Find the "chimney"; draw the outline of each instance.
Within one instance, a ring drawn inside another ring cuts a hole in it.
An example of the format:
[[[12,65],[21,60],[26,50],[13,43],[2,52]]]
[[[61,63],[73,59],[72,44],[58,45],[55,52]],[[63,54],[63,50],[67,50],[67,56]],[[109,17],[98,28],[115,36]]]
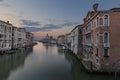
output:
[[[96,2],[93,6],[94,11],[97,12],[98,6],[100,4],[97,3]]]
[[[84,25],[86,22],[86,18],[84,18]]]
[[[9,24],[9,21],[6,22]]]

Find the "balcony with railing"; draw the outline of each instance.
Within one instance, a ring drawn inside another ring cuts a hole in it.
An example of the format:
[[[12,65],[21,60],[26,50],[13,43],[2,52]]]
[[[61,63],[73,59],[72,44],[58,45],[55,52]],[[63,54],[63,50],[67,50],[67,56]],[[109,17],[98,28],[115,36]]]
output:
[[[104,48],[109,48],[110,47],[110,43],[104,43]]]
[[[93,45],[96,47],[98,47],[98,43],[97,43]]]
[[[91,34],[87,34],[85,37],[85,40],[83,44],[84,45],[92,46],[92,38]]]
[[[92,27],[91,23],[89,24],[88,25],[86,28],[85,34],[91,33],[92,29]]]
[[[91,46],[92,46],[92,41],[90,39],[86,39],[85,43],[84,44],[84,45]]]

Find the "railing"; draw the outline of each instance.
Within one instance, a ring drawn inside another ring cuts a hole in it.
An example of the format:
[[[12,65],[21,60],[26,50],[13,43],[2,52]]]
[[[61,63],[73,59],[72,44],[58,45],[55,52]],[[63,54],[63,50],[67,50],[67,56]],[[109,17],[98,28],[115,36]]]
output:
[[[87,34],[91,33],[92,30],[89,30],[84,33]]]
[[[4,40],[4,38],[0,38],[0,40]]]
[[[97,43],[93,45],[96,47],[98,47],[98,43]]]
[[[92,43],[90,42],[86,42],[82,44],[85,45],[92,46]]]

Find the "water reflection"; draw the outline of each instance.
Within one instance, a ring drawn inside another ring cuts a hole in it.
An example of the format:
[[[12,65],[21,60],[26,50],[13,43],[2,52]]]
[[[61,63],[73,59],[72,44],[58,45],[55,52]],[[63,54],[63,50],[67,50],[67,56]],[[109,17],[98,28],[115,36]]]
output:
[[[0,80],[6,80],[6,79],[9,75],[11,71],[17,69],[18,67],[23,65],[25,60],[25,59],[30,52],[32,52],[32,48],[25,50],[19,50],[17,53],[9,55],[4,55],[0,56]]]
[[[71,53],[71,52],[68,51],[64,53],[65,57],[71,64],[71,68],[72,80],[115,80],[114,76],[113,75],[103,74],[95,74],[87,73],[83,67],[80,61],[80,60],[77,59],[76,56]]]
[[[49,49],[50,49],[56,46],[55,44],[43,43],[43,47],[45,47],[46,53],[49,53]]]
[[[58,46],[54,45],[38,43],[35,47],[34,45],[33,51],[27,50],[22,51],[16,54],[10,55],[8,55],[0,56],[0,80],[35,80],[102,80],[114,80],[114,76],[105,75],[91,74],[87,73],[82,66],[80,62],[76,57],[76,56],[71,53],[72,52],[62,50],[62,48]],[[31,53],[33,54],[30,54]]]
[[[14,71],[13,70],[11,74],[8,79],[9,80],[71,80],[70,74],[69,70],[70,72],[70,63],[69,63],[66,61],[64,56],[63,55],[59,56],[57,52],[57,48],[56,45],[52,46],[50,46],[52,45],[48,46],[48,52],[50,53],[46,54],[45,51],[46,53],[46,49],[44,45],[40,43],[37,43],[39,44],[35,46],[33,52],[33,54],[29,55],[26,59],[24,65],[25,66]]]
[[[65,49],[64,51],[62,46],[57,46],[57,50],[59,55],[63,55],[65,51]]]

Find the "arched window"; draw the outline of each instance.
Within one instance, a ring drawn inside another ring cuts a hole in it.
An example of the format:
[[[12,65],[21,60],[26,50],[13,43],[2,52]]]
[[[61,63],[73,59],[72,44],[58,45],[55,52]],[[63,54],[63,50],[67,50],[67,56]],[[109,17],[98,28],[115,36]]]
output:
[[[97,17],[96,24],[97,28],[99,25],[99,17]]]
[[[82,34],[82,30],[80,28],[79,33]]]
[[[106,31],[104,34],[104,43],[109,43],[109,35]]]
[[[108,15],[104,15],[104,26],[109,26],[109,16]]]
[[[99,34],[97,32],[96,38],[96,42],[98,45],[99,41]]]
[[[109,47],[108,43],[109,45],[109,34],[110,33],[106,32],[104,34],[104,47],[105,45],[104,50],[104,57],[108,57],[109,55],[109,50],[108,45]]]

